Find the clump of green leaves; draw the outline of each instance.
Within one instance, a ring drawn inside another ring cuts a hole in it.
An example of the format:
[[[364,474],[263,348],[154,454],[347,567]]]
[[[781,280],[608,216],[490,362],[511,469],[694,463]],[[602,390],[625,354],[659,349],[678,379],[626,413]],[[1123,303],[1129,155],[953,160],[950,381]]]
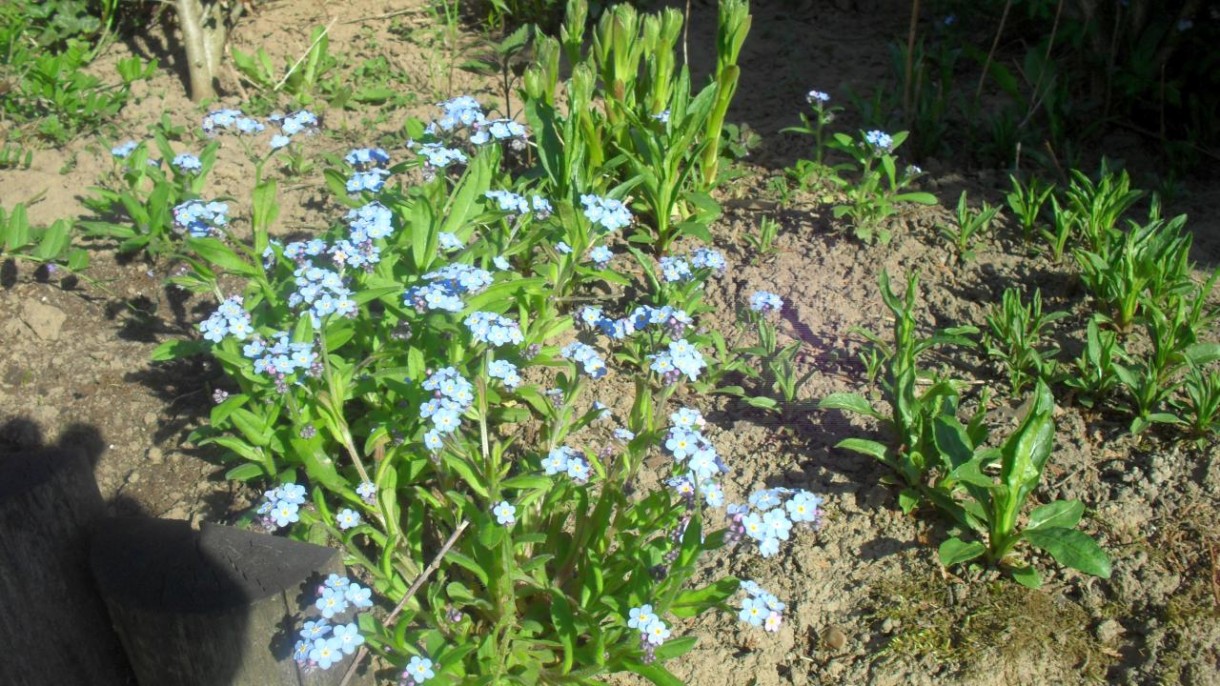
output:
[[[88,253],[83,249],[71,247],[72,226],[69,221],[62,219],[55,221],[50,227],[33,227],[29,224],[25,204],[19,203],[8,213],[0,206],[0,260],[16,260],[33,262],[37,264],[66,266],[70,271],[79,272],[87,268],[89,261]]]
[[[1007,205],[1018,222],[1025,240],[1029,241],[1037,234],[1040,217],[1047,200],[1051,198],[1055,189],[1055,185],[1045,183],[1038,177],[1031,177],[1025,185],[1014,175],[1009,176],[1012,189],[1005,197]]]
[[[937,377],[919,368],[919,358],[931,348],[941,345],[974,346],[973,341],[967,336],[979,333],[973,326],[956,327],[937,332],[925,337],[919,335],[915,311],[918,280],[914,274],[908,278],[904,295],[892,291],[887,273],[883,271],[880,280],[881,296],[894,316],[893,337],[888,341],[868,331],[860,331],[872,344],[879,357],[875,364],[881,371],[879,382],[882,397],[890,407],[889,415],[880,411],[862,395],[854,393],[832,393],[819,402],[818,409],[836,409],[865,415],[879,421],[890,435],[888,443],[858,438],[846,438],[836,446],[874,457],[894,471],[907,486],[899,497],[905,511],[913,509],[929,492],[926,486],[935,470],[943,476],[948,471],[935,444],[932,431],[934,419],[941,416],[956,416],[960,398],[959,386],[951,380]],[[981,410],[972,421],[972,425],[982,421]]]
[[[253,56],[233,47],[231,51],[234,65],[241,74],[266,100],[262,107],[269,110],[275,107],[280,93],[286,95],[295,107],[306,107],[317,101],[323,83],[327,76],[338,64],[338,60],[329,53],[329,37],[326,27],[315,27],[310,33],[310,45],[300,59],[286,65],[282,71],[278,70],[265,50],[261,46]]]
[[[952,227],[940,226],[939,229],[942,236],[951,243],[957,252],[959,262],[966,262],[972,259],[974,255],[972,245],[976,237],[986,232],[999,212],[999,207],[994,207],[984,202],[979,210],[972,212],[967,203],[967,194],[964,190],[960,195],[956,208],[956,224]]]
[[[1055,501],[1034,508],[1023,526],[1019,526],[1018,519],[1025,505],[1039,485],[1054,445],[1054,399],[1047,385],[1039,380],[1019,426],[998,449],[986,447],[976,431],[970,431],[953,417],[945,415],[936,418],[934,433],[937,448],[952,467],[948,480],[960,486],[960,521],[986,539],[967,541],[955,536],[942,543],[939,550],[940,562],[948,568],[983,556],[989,563],[1004,566],[1020,584],[1037,588],[1042,578],[1034,567],[1012,559],[1015,546],[1023,541],[1048,553],[1059,563],[1094,576],[1109,578],[1111,569],[1109,558],[1094,539],[1076,528],[1084,514],[1084,504],[1077,500]]]
[[[836,218],[848,218],[856,238],[870,245],[875,241],[886,245],[891,237],[886,221],[898,212],[898,203],[933,205],[937,203],[936,197],[930,193],[906,190],[920,174],[917,168],[908,166],[899,173],[897,158],[893,153],[907,138],[907,132],[900,132],[891,136],[879,131],[869,131],[857,140],[847,134],[836,133],[828,146],[850,158],[851,162],[835,165],[837,175],[832,178],[846,196],[846,202],[835,205],[832,211]],[[844,171],[856,176],[855,180],[842,177]]]
[[[1017,395],[1031,382],[1040,381],[1050,382],[1055,373],[1055,358],[1059,351],[1058,347],[1043,345],[1044,329],[1052,323],[1067,316],[1067,312],[1059,311],[1043,314],[1040,288],[1035,291],[1029,303],[1025,304],[1019,289],[1009,288],[1003,292],[1000,303],[992,306],[986,317],[987,329],[983,334],[981,345],[987,356],[998,361],[1006,372],[1012,394]]]

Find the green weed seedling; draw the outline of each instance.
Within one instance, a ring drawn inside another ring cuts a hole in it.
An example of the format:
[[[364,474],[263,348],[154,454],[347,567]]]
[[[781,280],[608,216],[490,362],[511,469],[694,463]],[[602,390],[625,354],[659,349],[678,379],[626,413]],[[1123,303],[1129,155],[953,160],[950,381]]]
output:
[[[10,143],[6,141],[0,148],[0,169],[29,169],[33,160],[33,150],[23,148],[20,144]]]
[[[1050,199],[1052,206],[1052,218],[1051,227],[1040,229],[1039,233],[1046,242],[1053,260],[1057,262],[1061,262],[1069,240],[1076,231],[1082,221],[1073,210],[1060,205],[1056,196],[1052,195]]]
[[[1208,439],[1220,435],[1220,371],[1192,366],[1183,383],[1184,398],[1174,402],[1174,408],[1187,425],[1193,438],[1201,444]]]
[[[63,219],[58,220],[49,227],[44,228],[30,227],[25,205],[19,203],[8,213],[0,206],[0,261],[15,260],[28,261],[38,264],[63,266],[73,272],[81,272],[88,267],[89,257],[85,250],[71,248],[71,223]]]
[[[264,107],[271,109],[275,107],[274,94],[282,92],[291,98],[295,105],[303,107],[315,102],[319,94],[319,87],[325,75],[337,66],[338,61],[328,53],[329,39],[326,27],[315,27],[311,33],[309,47],[301,58],[286,66],[281,75],[264,49],[260,47],[253,56],[235,48],[232,49],[233,62],[238,71],[256,88],[261,91],[264,98],[272,98],[271,102],[264,103]]]
[[[1054,184],[1046,184],[1037,177],[1030,177],[1028,184],[1022,184],[1014,174],[1009,176],[1012,189],[1006,196],[1006,202],[1013,215],[1017,220],[1026,241],[1030,240],[1037,234],[1040,215],[1048,199],[1052,197],[1055,189]]]
[[[965,497],[960,503],[960,521],[986,539],[968,541],[955,536],[942,543],[939,549],[940,564],[949,567],[983,557],[988,563],[1001,565],[1021,584],[1035,588],[1041,585],[1041,577],[1035,568],[1010,558],[1015,546],[1023,541],[1050,554],[1060,564],[1094,576],[1110,578],[1111,561],[1094,539],[1076,528],[1084,512],[1084,504],[1077,500],[1055,501],[1033,508],[1023,528],[1018,525],[1018,519],[1026,503],[1040,484],[1043,472],[1053,449],[1055,427],[1053,422],[1054,398],[1045,383],[1038,382],[1021,423],[999,449],[988,448],[953,417],[941,416],[934,420],[935,445],[953,469],[950,474],[953,482],[960,485]]]
[[[781,132],[792,132],[811,136],[814,140],[813,155],[813,163],[816,168],[824,168],[827,145],[825,135],[826,127],[834,121],[843,108],[829,105],[830,95],[821,91],[813,90],[808,93],[806,98],[813,111],[813,120],[804,112],[799,113],[801,125],[782,129]]]
[[[999,212],[999,208],[991,206],[984,202],[978,211],[970,210],[967,203],[967,194],[964,190],[960,196],[956,208],[956,222],[954,227],[939,226],[940,234],[953,245],[957,252],[959,262],[963,263],[973,259],[974,255],[972,245],[976,237],[986,232]]]
[[[1215,317],[1215,312],[1206,308],[1205,301],[1220,273],[1216,272],[1206,285],[1199,287],[1196,296],[1191,299],[1178,297],[1163,305],[1149,303],[1142,318],[1145,330],[1152,349],[1148,355],[1129,366],[1117,365],[1115,370],[1122,385],[1129,393],[1133,418],[1130,428],[1132,433],[1141,433],[1154,423],[1181,424],[1182,420],[1175,414],[1162,410],[1182,384],[1182,374],[1190,368],[1220,360],[1220,344],[1199,341],[1197,337]]]
[[[1099,407],[1120,387],[1119,368],[1130,359],[1118,340],[1117,333],[1109,329],[1102,329],[1099,323],[1103,318],[1096,314],[1088,323],[1086,329],[1086,344],[1080,355],[1074,360],[1071,372],[1064,377],[1063,382],[1077,394],[1077,401],[1082,405],[1089,408]]]
[[[876,241],[886,245],[892,236],[884,224],[886,220],[897,213],[897,204],[905,202],[927,205],[936,205],[936,197],[929,193],[904,191],[921,172],[915,167],[908,167],[899,174],[896,155],[892,154],[907,138],[907,132],[900,132],[892,136],[881,131],[875,130],[862,134],[859,141],[846,134],[836,133],[828,146],[848,157],[853,161],[835,166],[837,172],[858,170],[858,178],[853,182],[838,174],[833,178],[847,196],[847,202],[833,207],[834,218],[846,217],[851,220],[854,236],[868,245]]]
[[[997,360],[1006,371],[1012,395],[1017,395],[1032,381],[1050,382],[1055,370],[1055,358],[1059,351],[1058,346],[1042,346],[1044,330],[1048,325],[1067,316],[1067,312],[1059,311],[1043,314],[1040,290],[1036,289],[1029,304],[1024,303],[1020,291],[1013,288],[1004,290],[999,305],[993,305],[986,317],[987,329],[983,335],[981,344],[988,357]]]
[[[1125,170],[1115,174],[1110,171],[1107,163],[1103,162],[1099,181],[1095,183],[1086,175],[1078,170],[1072,170],[1072,178],[1065,192],[1065,206],[1078,218],[1083,236],[1090,250],[1097,252],[1103,251],[1106,245],[1120,233],[1119,222],[1125,212],[1144,194],[1130,188],[1130,178]]]
[[[758,341],[756,345],[736,349],[722,359],[733,360],[733,369],[767,389],[771,395],[753,395],[741,386],[726,386],[718,388],[718,392],[739,397],[748,405],[770,411],[786,414],[796,408],[799,389],[817,372],[814,368],[802,375],[796,370],[796,356],[803,343],[795,341],[781,348],[778,344],[775,324],[772,316],[782,311],[783,302],[778,295],[765,291],[760,291],[751,296],[746,320],[756,330]]]
[[[775,250],[774,243],[779,231],[779,222],[768,216],[763,216],[759,221],[758,234],[748,233],[744,237],[756,254],[755,259],[773,254]]]
[[[1189,275],[1193,266],[1189,259],[1191,236],[1183,230],[1186,219],[1184,214],[1165,222],[1156,216],[1156,207],[1148,224],[1140,226],[1132,222],[1130,228],[1105,243],[1100,252],[1082,249],[1073,253],[1081,269],[1081,278],[1086,287],[1101,306],[1113,327],[1125,333],[1135,324],[1145,304],[1165,302],[1169,298],[1187,295],[1196,288]]]
[[[932,437],[933,420],[940,416],[956,416],[959,397],[958,385],[944,378],[935,378],[918,368],[919,357],[934,346],[950,344],[971,348],[975,343],[967,336],[979,333],[975,327],[958,327],[934,333],[927,337],[918,337],[915,309],[918,278],[914,274],[908,278],[905,294],[901,297],[891,289],[888,274],[883,271],[880,280],[881,296],[894,316],[893,340],[889,343],[871,332],[861,331],[881,355],[881,394],[892,410],[888,416],[875,408],[867,399],[857,393],[834,393],[819,401],[818,409],[836,409],[864,415],[878,420],[892,437],[888,445],[871,439],[846,438],[836,446],[874,457],[894,471],[907,487],[899,497],[904,511],[911,511],[923,497],[928,477],[933,470],[943,468]],[[971,424],[981,421],[981,410]]]

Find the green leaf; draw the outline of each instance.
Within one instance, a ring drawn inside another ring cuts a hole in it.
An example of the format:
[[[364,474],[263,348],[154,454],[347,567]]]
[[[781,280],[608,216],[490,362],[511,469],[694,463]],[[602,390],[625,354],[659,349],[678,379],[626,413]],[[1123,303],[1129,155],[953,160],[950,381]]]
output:
[[[898,497],[898,501],[901,509],[904,514],[908,515],[917,508],[921,501],[920,495],[918,491],[909,487],[900,491]]]
[[[876,411],[866,399],[858,394],[839,392],[827,396],[818,403],[818,409],[835,409],[848,411],[866,415],[882,420],[886,419]]]
[[[1106,554],[1092,537],[1076,529],[1053,527],[1025,530],[1022,535],[1030,544],[1049,553],[1061,564],[1091,575],[1106,579],[1111,575],[1111,562]]]
[[[211,344],[205,341],[172,340],[161,344],[154,350],[151,357],[152,361],[157,362],[182,359],[206,352],[212,349]]]
[[[445,559],[465,569],[474,575],[485,588],[488,583],[488,577],[486,572],[478,562],[466,555],[454,549],[450,549],[445,555]]]
[[[577,634],[574,615],[570,603],[565,595],[557,590],[551,593],[551,614],[559,639],[563,646],[564,655],[562,669],[562,673],[568,673],[572,668],[574,656],[575,641]]]
[[[657,686],[684,686],[683,682],[659,664],[655,663],[647,665],[631,662],[629,662],[625,665],[628,670],[645,678]]]
[[[866,439],[854,438],[848,438],[839,442],[835,447],[850,450],[874,457],[879,460],[888,464],[889,460],[886,454],[887,450],[886,446],[876,441]]]
[[[955,536],[943,542],[939,547],[938,554],[941,565],[947,568],[977,558],[986,552],[986,546],[978,541],[965,542]]]
[[[1041,577],[1037,570],[1031,566],[1024,566],[1026,567],[1013,568],[1009,570],[1014,580],[1018,583],[1028,588],[1037,589],[1041,587],[1042,583]]]
[[[688,590],[681,593],[675,598],[669,609],[672,614],[679,617],[687,618],[696,616],[706,610],[721,604],[735,593],[739,586],[739,580],[733,577],[725,577],[712,584],[699,589]]]
[[[188,250],[192,251],[209,264],[229,272],[245,276],[258,276],[262,270],[243,260],[230,248],[217,239],[210,238],[193,238],[186,241]]]
[[[246,463],[228,470],[225,474],[225,478],[229,480],[240,481],[247,481],[269,475],[265,475],[264,471],[258,464],[250,463]]]
[[[1031,513],[1025,530],[1028,531],[1041,528],[1074,528],[1079,522],[1084,512],[1084,504],[1077,500],[1059,500],[1035,508]]]
[[[657,659],[663,661],[679,657],[689,652],[697,644],[698,638],[695,636],[687,636],[685,637],[669,640],[656,649],[655,654]]]

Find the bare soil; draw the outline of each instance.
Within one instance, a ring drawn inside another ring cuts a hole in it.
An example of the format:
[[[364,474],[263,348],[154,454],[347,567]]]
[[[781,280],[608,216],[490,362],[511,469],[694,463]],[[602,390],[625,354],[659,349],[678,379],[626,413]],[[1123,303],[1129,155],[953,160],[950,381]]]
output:
[[[1014,225],[999,226],[979,244],[975,261],[959,266],[936,230],[964,188],[972,199],[1001,203],[1005,175],[968,167],[969,150],[928,164],[924,188],[940,196],[941,207],[904,210],[889,246],[862,246],[832,216],[823,194],[801,194],[779,206],[765,183],[807,150],[808,141],[778,131],[795,123],[808,89],[864,93],[889,77],[888,42],[906,30],[908,4],[881,0],[771,3],[754,7],[755,23],[743,55],[743,77],[729,121],[746,123],[765,137],[763,145],[722,191],[726,213],[713,232],[730,268],[709,286],[709,300],[719,311],[700,322],[732,339],[739,334],[733,312],[757,289],[773,290],[786,300],[780,337],[801,342],[804,369],[816,369],[796,405],[777,418],[721,396],[702,399],[713,439],[733,471],[725,488],[732,502],[763,486],[806,488],[826,496],[827,518],[819,533],[804,532],[769,561],[744,548],[719,552],[707,563],[708,580],[727,573],[755,580],[788,602],[787,622],[776,636],[749,628],[728,613],[708,615],[674,631],[702,637],[694,652],[669,666],[693,686],[729,684],[1220,684],[1220,539],[1215,530],[1220,484],[1215,447],[1175,442],[1170,433],[1131,438],[1121,417],[1088,411],[1059,399],[1056,451],[1039,499],[1080,498],[1089,507],[1084,526],[1113,555],[1115,572],[1109,581],[1082,576],[1039,559],[1047,584],[1035,592],[986,572],[963,579],[943,571],[935,559],[946,525],[932,513],[902,514],[882,466],[832,446],[847,436],[876,434],[876,427],[838,413],[812,410],[819,398],[836,391],[870,392],[855,356],[862,341],[853,326],[886,332],[890,317],[879,296],[876,277],[884,268],[898,284],[912,271],[921,277],[920,302],[928,328],[982,322],[986,309],[1006,287],[1041,288],[1047,308],[1072,311],[1053,331],[1068,359],[1080,351],[1086,302],[1072,266],[1053,263],[1021,242]],[[216,304],[186,297],[163,285],[176,265],[123,260],[99,246],[85,280],[5,264],[0,291],[0,452],[54,443],[87,451],[111,512],[226,522],[252,502],[247,488],[225,482],[217,454],[191,446],[188,433],[204,421],[221,373],[207,362],[152,364],[149,353],[162,341],[195,336],[195,326]],[[232,45],[249,53],[263,46],[281,66],[306,50],[310,28],[332,23],[331,48],[351,65],[382,55],[403,72],[416,107],[393,110],[325,110],[325,133],[308,143],[322,153],[392,140],[406,114],[431,116],[431,103],[466,92],[492,104],[501,101],[495,84],[454,68],[478,41],[475,33],[446,34],[422,1],[351,0],[343,2],[266,2],[239,24]],[[138,91],[110,132],[56,149],[37,150],[32,169],[0,171],[0,205],[33,200],[31,219],[43,223],[87,215],[80,201],[85,189],[111,168],[109,146],[142,135],[164,113],[193,129],[204,112],[184,96],[180,59],[164,52],[166,25],[112,49],[94,68],[105,76],[125,54],[158,55],[164,68]],[[1220,188],[1191,180],[1186,197],[1168,211],[1190,213],[1200,280],[1220,263]],[[316,174],[285,184],[277,231],[285,235],[318,232],[337,216]],[[1018,400],[1004,400],[1002,376],[974,353],[948,350],[932,359],[958,377],[998,391],[988,420],[1001,435],[1016,425]],[[211,194],[231,197],[234,216],[247,206],[253,170],[235,146],[226,144],[211,180]],[[693,65],[708,64],[715,9],[695,4],[688,44]],[[758,255],[745,242],[766,215],[782,224],[775,254]],[[223,75],[223,106],[242,107],[244,98],[234,71]],[[1103,147],[1140,165],[1139,142],[1118,136]]]

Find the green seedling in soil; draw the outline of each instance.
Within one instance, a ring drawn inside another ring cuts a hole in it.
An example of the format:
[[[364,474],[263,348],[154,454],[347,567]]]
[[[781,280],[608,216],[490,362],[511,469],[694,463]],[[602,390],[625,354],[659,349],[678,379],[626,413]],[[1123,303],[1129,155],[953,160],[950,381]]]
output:
[[[718,16],[716,44],[717,59],[713,85],[714,89],[713,103],[706,119],[703,138],[705,146],[699,159],[699,175],[696,179],[696,187],[699,191],[706,192],[714,188],[721,179],[718,169],[721,156],[720,142],[727,112],[736,91],[740,75],[740,68],[737,64],[742,47],[752,25],[749,2],[745,0],[724,0],[718,3]]]
[[[974,255],[972,245],[976,237],[986,232],[999,212],[999,208],[991,206],[984,202],[978,211],[970,210],[967,203],[967,193],[963,191],[960,196],[956,208],[956,222],[954,228],[940,226],[939,230],[942,236],[952,244],[957,252],[959,262],[963,263],[973,259]]]
[[[319,86],[326,74],[338,65],[338,61],[328,53],[329,41],[327,27],[315,27],[311,33],[309,46],[301,57],[285,67],[282,76],[267,53],[261,46],[253,56],[233,47],[232,52],[234,66],[248,82],[260,91],[263,97],[270,100],[262,105],[269,109],[274,109],[276,94],[281,92],[290,97],[296,106],[307,106],[315,102],[319,93]]]
[[[734,349],[728,358],[739,362],[736,368],[749,379],[767,388],[772,395],[753,395],[741,386],[728,386],[717,388],[718,392],[739,397],[748,405],[770,411],[786,414],[796,407],[798,391],[818,370],[812,369],[803,374],[799,374],[796,367],[796,356],[802,346],[801,341],[795,341],[781,348],[778,344],[776,328],[772,315],[777,314],[783,308],[758,299],[762,294],[757,294],[752,298],[746,321],[756,329],[758,341],[757,345]]]
[[[1065,208],[1071,211],[1079,221],[1081,231],[1089,249],[1095,252],[1102,252],[1108,243],[1120,233],[1119,222],[1125,212],[1144,194],[1130,188],[1130,178],[1125,170],[1115,174],[1110,171],[1107,164],[1103,161],[1099,181],[1095,183],[1086,175],[1077,170],[1072,169],[1072,178],[1065,192]]]
[[[1036,235],[1040,214],[1048,199],[1052,197],[1055,189],[1054,184],[1046,184],[1038,177],[1031,177],[1028,184],[1022,184],[1014,174],[1009,176],[1012,189],[1006,196],[1006,203],[1016,218],[1026,241],[1030,240]]]
[[[73,272],[80,272],[88,267],[89,257],[85,249],[71,249],[71,222],[62,218],[46,228],[30,227],[25,205],[19,203],[8,213],[0,206],[0,261],[15,260],[27,261],[45,265],[61,265]]]
[[[1004,290],[1000,303],[992,307],[986,316],[987,328],[982,337],[981,345],[987,356],[998,361],[1006,372],[1012,395],[1019,395],[1026,385],[1034,381],[1050,381],[1054,374],[1055,358],[1059,351],[1057,346],[1043,346],[1044,329],[1050,324],[1067,316],[1067,312],[1057,311],[1043,315],[1041,291],[1036,289],[1029,304],[1024,303],[1019,290],[1014,288]]]
[[[774,242],[779,232],[779,224],[773,217],[764,216],[760,218],[758,234],[746,233],[745,239],[758,256],[770,256],[775,250]]]
[[[943,378],[933,378],[918,368],[919,357],[932,347],[945,344],[972,347],[975,343],[967,336],[979,333],[975,327],[958,327],[934,333],[927,337],[918,337],[915,310],[918,279],[914,274],[908,278],[905,294],[901,297],[892,290],[887,272],[883,271],[880,280],[881,295],[894,317],[893,340],[889,342],[868,331],[860,331],[880,353],[884,361],[880,383],[882,396],[892,409],[888,416],[875,408],[867,399],[857,393],[834,393],[819,401],[818,409],[836,409],[872,417],[881,423],[892,436],[889,444],[862,438],[846,438],[836,446],[874,457],[894,471],[907,487],[899,497],[903,510],[910,511],[920,501],[931,470],[943,468],[932,435],[933,420],[940,416],[956,416],[959,394],[956,384]],[[919,387],[926,381],[931,381],[925,389]]]
[[[1201,443],[1220,434],[1220,371],[1192,366],[1183,381],[1182,388],[1185,397],[1173,403],[1178,415],[1186,423],[1192,437]]]
[[[1101,319],[1100,315],[1095,315],[1088,323],[1086,329],[1086,344],[1080,355],[1074,360],[1071,372],[1064,377],[1063,381],[1065,385],[1077,394],[1077,400],[1082,405],[1089,408],[1099,407],[1120,387],[1119,368],[1130,359],[1120,343],[1116,332],[1108,329],[1102,329],[1099,323]]]
[[[835,150],[848,156],[853,162],[835,166],[838,173],[858,170],[858,178],[854,182],[837,175],[833,178],[847,196],[847,202],[835,206],[832,211],[835,218],[849,218],[856,238],[869,245],[876,241],[886,245],[892,236],[885,225],[886,220],[899,212],[896,205],[906,202],[925,205],[935,205],[938,199],[930,193],[904,191],[920,173],[917,168],[908,167],[899,174],[896,156],[892,154],[907,138],[907,132],[899,132],[892,137],[880,131],[863,133],[859,141],[846,134],[836,133],[829,145]]]
[[[1128,332],[1135,323],[1146,303],[1156,303],[1187,294],[1196,288],[1190,277],[1192,265],[1189,259],[1191,236],[1183,231],[1186,217],[1181,215],[1167,222],[1155,217],[1143,227],[1135,224],[1103,245],[1101,253],[1083,249],[1075,251],[1074,255],[1081,269],[1081,281],[1104,310],[1109,322],[1122,333]]]
[[[747,123],[738,124],[726,122],[723,126],[720,142],[721,148],[721,157],[735,162],[739,162],[748,158],[751,154],[762,142],[762,137],[755,132]]]
[[[1071,210],[1060,205],[1057,197],[1051,195],[1052,211],[1052,229],[1043,228],[1039,230],[1040,235],[1044,238],[1048,245],[1053,261],[1061,262],[1069,240],[1081,222],[1080,218]]]
[[[1175,298],[1164,305],[1148,304],[1142,318],[1145,330],[1152,349],[1150,353],[1130,366],[1117,366],[1115,370],[1122,385],[1129,393],[1133,418],[1130,429],[1136,435],[1155,423],[1179,424],[1183,421],[1173,412],[1162,411],[1167,401],[1171,399],[1182,383],[1181,374],[1190,367],[1205,365],[1220,359],[1220,344],[1198,341],[1197,336],[1214,317],[1214,313],[1206,310],[1204,302],[1219,274],[1219,270],[1206,285],[1201,287],[1193,299]]]
[[[960,521],[984,537],[987,541],[967,541],[955,536],[942,543],[939,549],[940,564],[949,567],[983,557],[988,563],[1002,566],[1021,584],[1034,588],[1040,586],[1041,578],[1036,569],[1010,558],[1017,544],[1023,541],[1050,554],[1060,564],[1094,576],[1109,578],[1111,569],[1110,559],[1094,539],[1076,528],[1084,512],[1084,504],[1075,500],[1054,501],[1034,508],[1023,526],[1018,526],[1018,518],[1027,501],[1039,485],[1054,444],[1053,396],[1045,383],[1038,382],[1021,423],[998,450],[986,447],[953,417],[944,416],[934,419],[936,446],[952,466],[951,479],[960,486],[966,498],[960,502]]]
[[[781,132],[789,132],[803,134],[814,138],[813,157],[813,167],[827,171],[824,167],[827,147],[825,136],[825,127],[834,121],[843,108],[836,106],[829,106],[830,96],[826,93],[817,90],[809,92],[806,99],[813,110],[812,120],[805,112],[799,113],[801,125],[782,129]]]
[[[32,163],[33,157],[33,150],[25,149],[19,144],[11,143],[6,141],[0,148],[0,169],[29,169]]]

